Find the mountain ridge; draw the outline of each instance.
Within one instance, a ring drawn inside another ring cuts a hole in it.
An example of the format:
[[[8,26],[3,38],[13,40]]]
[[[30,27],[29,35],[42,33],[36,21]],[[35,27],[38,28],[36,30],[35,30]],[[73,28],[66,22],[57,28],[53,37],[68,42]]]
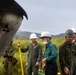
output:
[[[36,32],[32,32],[19,30],[15,35],[15,37],[18,37],[29,38],[29,37],[31,33],[35,33]],[[61,38],[62,38],[66,35],[63,33],[56,35],[52,35],[52,37]],[[40,37],[40,33],[36,33],[38,37]]]

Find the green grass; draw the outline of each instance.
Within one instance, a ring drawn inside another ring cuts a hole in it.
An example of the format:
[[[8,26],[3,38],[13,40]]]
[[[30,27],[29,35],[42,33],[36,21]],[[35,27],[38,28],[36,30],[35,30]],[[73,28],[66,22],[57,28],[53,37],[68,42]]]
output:
[[[15,39],[13,45],[14,43],[15,48],[16,46],[16,51],[15,56],[18,60],[17,64],[16,65],[15,67],[14,65],[14,73],[13,71],[14,74],[12,75],[22,75],[21,72],[20,58],[20,55],[19,50],[17,44],[19,42],[21,42],[22,47],[28,46],[26,45],[30,43],[30,41],[28,40],[23,40]],[[64,39],[62,38],[54,38],[53,37],[52,42],[56,44],[58,50],[59,45],[64,42]],[[4,58],[2,58],[4,57],[0,58],[0,75],[4,75],[4,71],[2,61],[3,63]],[[24,70],[25,70],[26,64],[25,66],[26,58],[27,53],[22,53],[22,58]],[[40,40],[36,40],[39,41],[37,42],[41,44],[43,51],[45,50],[45,45],[43,45],[42,40],[38,39]],[[58,62],[58,61],[57,60],[57,62]]]

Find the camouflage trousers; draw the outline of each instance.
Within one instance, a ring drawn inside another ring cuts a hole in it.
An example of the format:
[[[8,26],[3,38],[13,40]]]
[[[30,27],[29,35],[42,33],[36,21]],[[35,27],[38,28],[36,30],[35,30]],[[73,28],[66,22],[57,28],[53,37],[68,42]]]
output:
[[[13,69],[12,62],[13,61],[9,60],[9,58],[5,58],[4,63],[4,75],[13,75]]]

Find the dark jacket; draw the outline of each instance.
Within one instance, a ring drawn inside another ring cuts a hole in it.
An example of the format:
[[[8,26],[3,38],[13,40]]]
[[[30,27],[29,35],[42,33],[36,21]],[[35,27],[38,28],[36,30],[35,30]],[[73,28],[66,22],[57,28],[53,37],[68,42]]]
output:
[[[59,51],[59,59],[60,67],[62,74],[63,75],[65,75],[64,71],[64,67],[68,67],[70,71],[71,67],[71,62],[72,58],[76,53],[75,49],[76,49],[74,44],[72,43],[64,42],[61,46],[60,44]]]
[[[26,18],[28,18],[26,13],[24,9],[14,0],[0,0],[0,11],[5,10],[14,12],[22,16],[23,18],[23,14]]]
[[[72,57],[71,66],[71,75],[76,75],[76,53],[75,56]],[[75,45],[76,48],[76,40],[74,42],[73,40],[73,44]],[[75,48],[75,50],[76,50],[76,49]]]

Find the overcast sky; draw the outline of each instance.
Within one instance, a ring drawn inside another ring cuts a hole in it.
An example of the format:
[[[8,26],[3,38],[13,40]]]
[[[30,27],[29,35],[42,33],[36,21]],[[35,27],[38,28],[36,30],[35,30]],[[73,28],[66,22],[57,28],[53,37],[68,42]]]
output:
[[[67,29],[76,27],[76,0],[16,0],[24,9],[27,13],[28,15],[28,22],[25,17],[20,28],[20,30],[23,30],[32,32],[36,32],[41,33],[43,31],[48,31],[52,34],[57,34],[64,33]]]

